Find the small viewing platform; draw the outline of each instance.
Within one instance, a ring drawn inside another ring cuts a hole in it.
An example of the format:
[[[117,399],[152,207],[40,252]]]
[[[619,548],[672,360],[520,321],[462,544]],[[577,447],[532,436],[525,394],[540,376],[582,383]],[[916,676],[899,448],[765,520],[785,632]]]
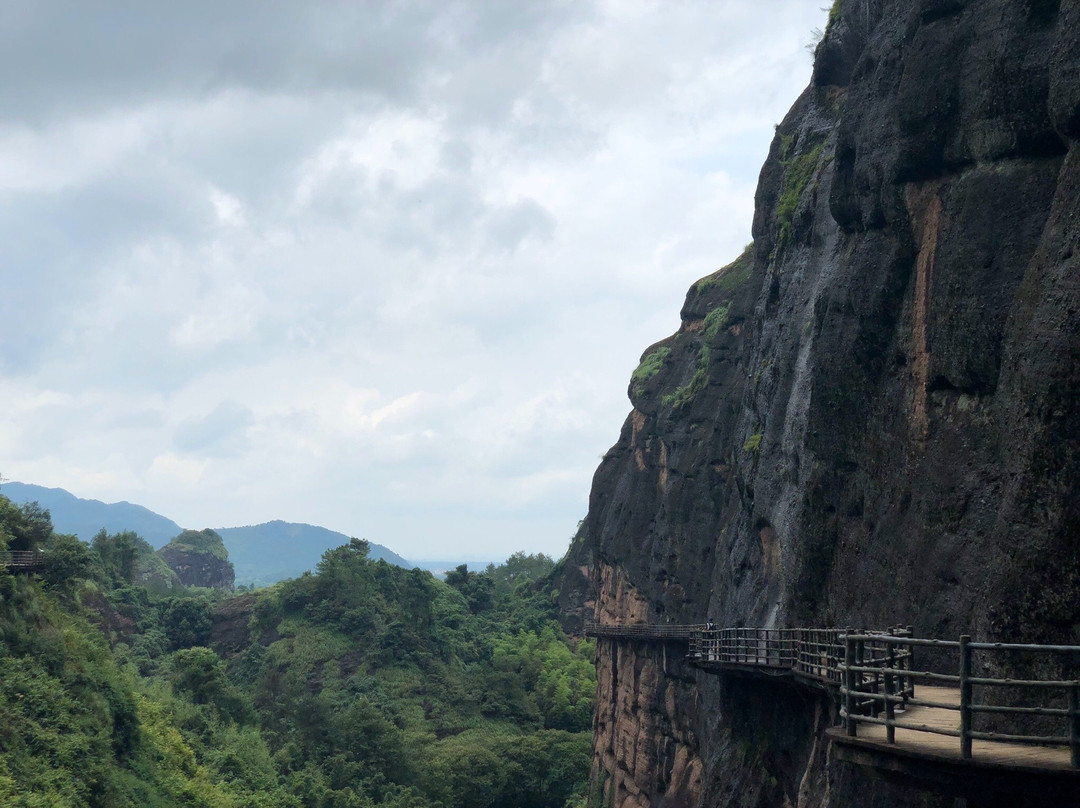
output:
[[[28,550],[17,550],[0,552],[0,566],[9,570],[32,571],[43,567],[46,559],[45,555],[42,551]]]

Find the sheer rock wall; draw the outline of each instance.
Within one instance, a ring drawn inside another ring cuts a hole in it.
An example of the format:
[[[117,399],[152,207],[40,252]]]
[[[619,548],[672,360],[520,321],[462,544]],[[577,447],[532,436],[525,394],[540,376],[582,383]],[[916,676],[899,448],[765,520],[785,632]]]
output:
[[[692,287],[678,332],[647,350],[630,386],[631,414],[594,476],[589,514],[571,551],[561,597],[572,627],[587,613],[612,622],[700,622],[710,615],[721,625],[912,625],[918,635],[1080,643],[1080,499],[1073,494],[1080,462],[1080,0],[841,0],[815,58],[814,78],[778,129],[757,190],[753,247],[732,265]],[[663,646],[601,639],[597,655],[596,778],[617,806],[888,806],[933,804],[927,795],[869,780],[830,761],[821,731],[829,725],[828,704],[778,685],[719,680],[665,656]]]

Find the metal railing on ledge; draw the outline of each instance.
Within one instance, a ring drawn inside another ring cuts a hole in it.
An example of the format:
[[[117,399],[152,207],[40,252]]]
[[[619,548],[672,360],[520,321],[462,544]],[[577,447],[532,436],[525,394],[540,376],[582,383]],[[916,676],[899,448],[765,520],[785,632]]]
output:
[[[45,560],[45,555],[42,551],[26,550],[17,550],[13,551],[0,551],[0,567],[5,567],[11,569],[25,569],[34,568],[42,566]]]
[[[679,625],[673,624],[644,624],[622,625],[601,624],[591,620],[586,620],[584,624],[584,635],[591,637],[603,637],[648,640],[666,640],[691,641],[694,635],[701,632],[706,628],[704,624]]]
[[[844,646],[841,640],[844,629],[795,628],[781,629],[726,628],[700,631],[691,638],[690,656],[696,662],[706,665],[749,667],[789,673],[794,676],[838,687],[842,681],[842,663],[844,659]],[[909,664],[910,652],[901,651],[891,660],[897,667]],[[911,636],[908,629],[893,629],[898,635]],[[905,680],[899,692],[907,692],[911,684]],[[883,654],[885,649],[878,649],[877,654]]]
[[[1071,766],[1080,768],[1080,646],[972,642],[966,634],[957,641],[918,639],[908,636],[847,632],[840,637],[845,650],[842,664],[841,715],[847,735],[854,737],[860,724],[885,726],[887,744],[896,744],[896,729],[958,738],[961,759],[973,758],[973,740],[990,741],[1033,746],[1068,746]],[[992,656],[1007,654],[1017,656],[1044,655],[1042,670],[1068,670],[1071,678],[976,676],[976,653],[986,656],[981,667],[1003,666]],[[900,649],[906,649],[908,661],[917,646],[956,656],[955,674],[896,665]],[[1046,730],[1014,727],[1010,732],[984,731],[974,728],[978,716],[1016,716],[1012,724],[1020,724],[1020,717],[1037,720],[1057,719],[1057,734],[1046,734]],[[941,721],[906,721],[897,719],[898,709],[921,708],[958,714],[952,727]],[[906,683],[930,683],[938,698],[916,698]],[[1005,691],[1005,698],[987,699],[989,693]],[[980,688],[980,698],[975,697],[975,688]]]
[[[973,642],[966,635],[955,641],[914,638],[909,627],[875,631],[844,629],[796,628],[783,629],[711,628],[707,625],[603,625],[588,621],[584,631],[589,636],[625,639],[687,641],[689,662],[707,669],[738,670],[785,676],[809,685],[823,685],[839,696],[841,723],[847,736],[858,737],[858,725],[877,727],[872,743],[897,744],[896,730],[904,731],[903,745],[929,749],[932,737],[955,737],[960,743],[950,751],[937,743],[933,751],[969,759],[982,756],[1012,765],[1080,768],[1080,646]],[[1031,670],[1024,676],[975,675],[978,670]],[[926,668],[915,669],[915,649],[927,657]],[[1036,750],[1026,755],[1011,750],[1017,744]],[[1022,661],[1039,655],[1043,657],[1037,666]],[[985,725],[976,728],[976,716]]]

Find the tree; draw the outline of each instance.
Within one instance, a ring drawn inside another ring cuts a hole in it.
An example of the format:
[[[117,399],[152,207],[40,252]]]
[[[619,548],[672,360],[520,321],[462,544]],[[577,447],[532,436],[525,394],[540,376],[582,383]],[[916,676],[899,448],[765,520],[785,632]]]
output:
[[[457,590],[464,596],[472,613],[476,614],[490,609],[492,605],[495,585],[491,576],[487,574],[479,574],[469,571],[465,563],[446,573],[445,583]]]
[[[9,549],[22,549],[31,550],[36,549],[47,543],[52,535],[53,529],[50,512],[35,501],[25,503],[19,507],[23,517],[22,524],[16,532],[16,542]]]
[[[555,563],[552,558],[542,553],[527,554],[521,550],[512,554],[501,566],[489,565],[486,571],[494,580],[496,589],[500,594],[510,593],[523,582],[527,581],[535,583],[549,574],[555,568]]]
[[[48,541],[52,534],[52,526],[49,511],[43,508],[36,502],[31,502],[18,506],[5,497],[0,496],[0,538],[6,542],[8,550],[32,550]]]
[[[103,527],[92,539],[91,545],[100,558],[106,575],[115,586],[134,583],[138,560],[142,554],[153,554],[153,548],[144,540],[131,530],[110,535]]]
[[[213,650],[205,647],[193,647],[176,651],[171,658],[171,683],[177,692],[187,693],[195,704],[213,706],[223,715],[236,721],[242,721],[250,710],[240,693],[226,679],[223,663]]]
[[[48,550],[42,575],[48,586],[55,587],[62,586],[65,582],[75,579],[92,577],[97,559],[89,546],[74,535],[54,535],[48,543]]]
[[[161,604],[161,626],[169,640],[173,649],[180,649],[203,645],[209,640],[212,625],[211,606],[202,598],[169,598]]]

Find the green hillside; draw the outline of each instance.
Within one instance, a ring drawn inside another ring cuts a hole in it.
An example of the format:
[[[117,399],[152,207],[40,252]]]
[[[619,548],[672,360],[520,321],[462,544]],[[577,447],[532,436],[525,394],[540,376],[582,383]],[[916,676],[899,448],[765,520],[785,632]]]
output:
[[[461,567],[440,582],[428,573],[371,559],[368,544],[358,540],[325,552],[314,573],[234,598],[212,590],[145,588],[138,577],[152,548],[132,533],[98,533],[90,545],[52,532],[46,511],[0,498],[0,542],[30,540],[47,555],[35,575],[0,573],[0,794],[3,806],[195,806],[307,808],[483,808],[487,806],[559,808],[580,802],[591,762],[591,718],[595,684],[589,642],[573,646],[554,621],[550,558],[518,554],[506,565],[478,574]]]

